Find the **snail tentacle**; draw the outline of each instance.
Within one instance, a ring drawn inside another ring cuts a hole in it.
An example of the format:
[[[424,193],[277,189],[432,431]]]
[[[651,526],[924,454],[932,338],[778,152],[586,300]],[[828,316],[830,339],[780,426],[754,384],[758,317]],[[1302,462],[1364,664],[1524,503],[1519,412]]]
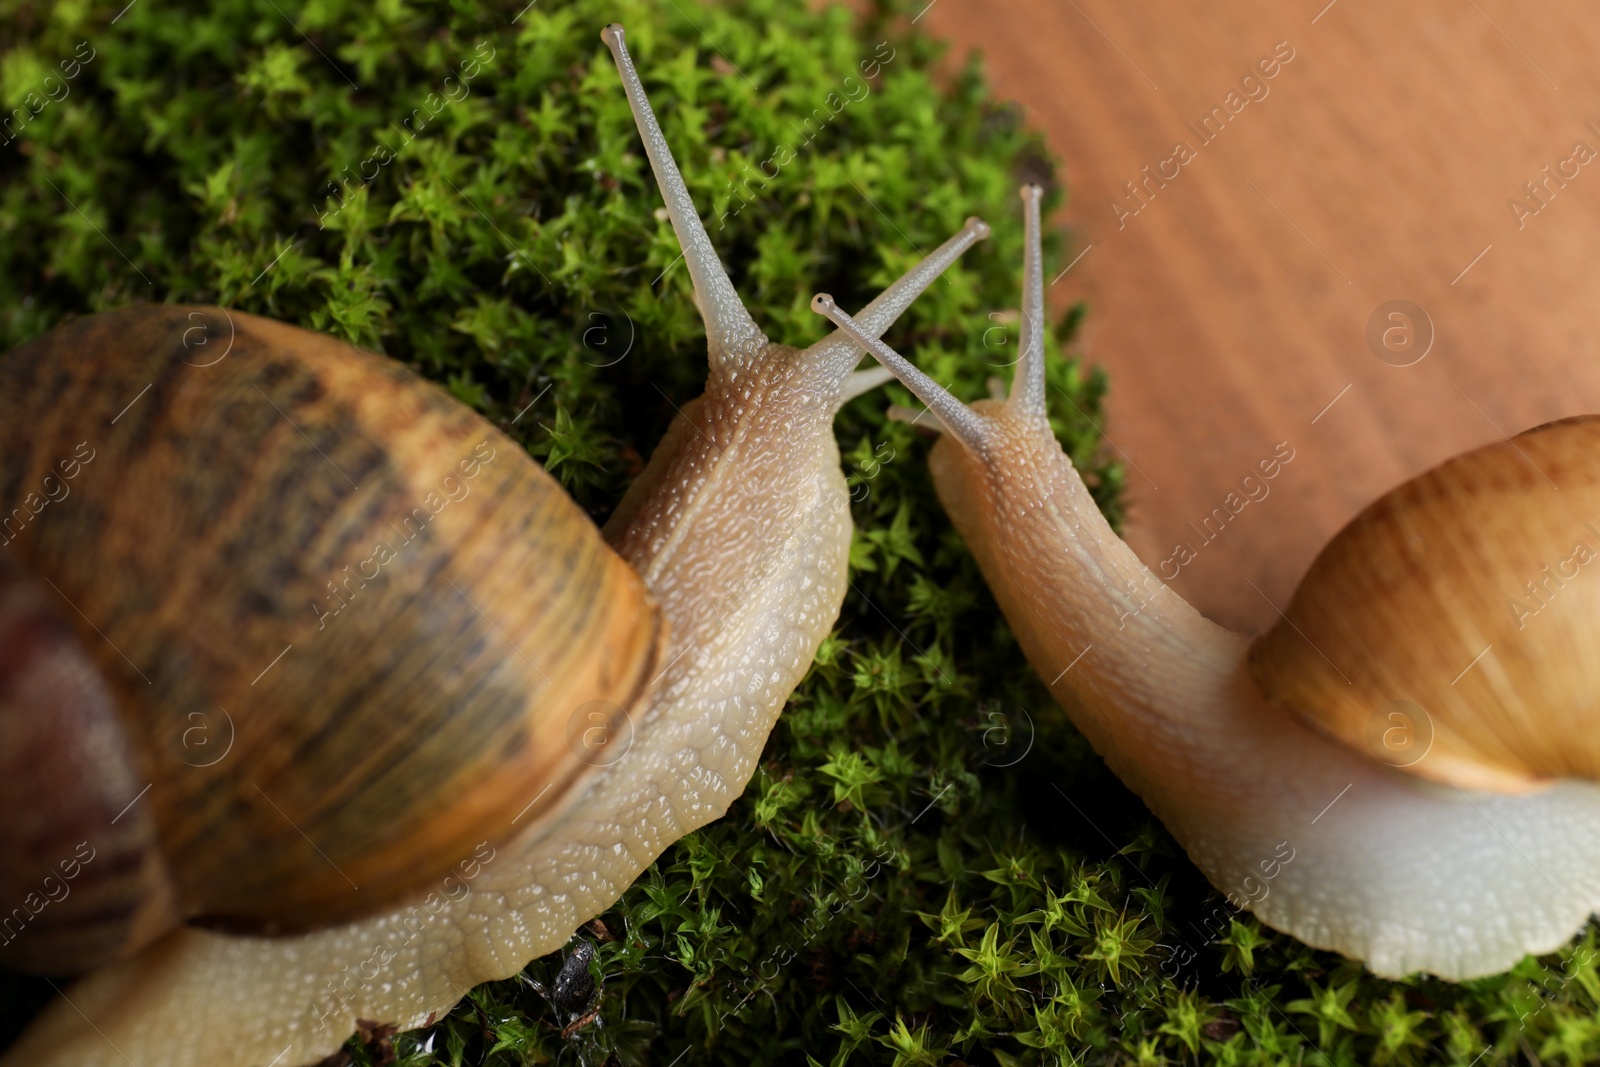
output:
[[[946,433],[955,437],[975,453],[980,454],[985,450],[986,431],[983,419],[971,409],[885,343],[863,330],[857,322],[840,308],[829,294],[819,293],[812,298],[812,309],[835,323],[839,330],[875,357],[938,416]]]
[[[690,273],[707,331],[711,363],[738,366],[762,350],[767,340],[743,304],[714,249],[658,123],[626,46],[623,26],[612,23],[600,35],[611,52],[624,85],[635,120]]]
[[[989,236],[990,228],[982,219],[970,216],[960,230],[886,288],[854,316],[855,325],[869,337],[879,338],[920,295],[973,245]],[[838,329],[806,349],[808,356],[838,370],[840,374],[859,364],[865,349],[843,329]],[[879,375],[879,367],[868,372],[874,377],[858,379],[862,383],[882,384],[889,376]],[[845,396],[846,400],[872,387],[862,384]]]
[[[1046,414],[1046,381],[1045,377],[1043,275],[1040,206],[1043,191],[1039,186],[1030,184],[1021,188],[1025,222],[1025,251],[1019,341],[1019,358],[1011,388],[1010,406],[1018,412],[1041,417]]]
[[[846,379],[840,391],[840,404],[845,403],[894,379],[893,373],[880,365],[851,373]]]

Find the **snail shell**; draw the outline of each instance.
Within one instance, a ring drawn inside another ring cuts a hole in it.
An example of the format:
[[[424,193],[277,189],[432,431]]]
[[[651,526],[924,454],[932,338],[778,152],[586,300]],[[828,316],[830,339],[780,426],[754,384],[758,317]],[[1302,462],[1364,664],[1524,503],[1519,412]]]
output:
[[[1253,643],[1250,670],[1268,701],[1342,741],[1409,772],[1462,787],[1515,792],[1561,777],[1600,778],[1600,584],[1587,572],[1600,554],[1600,418],[1588,416],[1553,422],[1453,458],[1391,491],[1364,510],[1334,538],[1314,562],[1279,623]]]
[[[308,929],[359,916],[441,877],[485,840],[498,840],[551,814],[593,768],[572,750],[570,726],[613,721],[646,698],[662,645],[662,620],[642,582],[547,474],[489,424],[404,367],[320,334],[222,309],[146,306],[76,320],[0,358],[0,557],[11,562],[1,586],[0,808],[30,817],[0,821],[0,907],[17,903],[84,839],[96,850],[94,891],[73,893],[0,953],[9,965],[71,971],[126,955],[181,920],[259,934]]]

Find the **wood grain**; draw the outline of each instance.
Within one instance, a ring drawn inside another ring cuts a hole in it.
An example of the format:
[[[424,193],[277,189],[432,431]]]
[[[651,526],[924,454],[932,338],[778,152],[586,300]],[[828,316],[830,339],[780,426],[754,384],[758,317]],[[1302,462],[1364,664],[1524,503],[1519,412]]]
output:
[[[1062,159],[1071,201],[1054,221],[1071,229],[1076,265],[1047,290],[1055,312],[1082,298],[1091,308],[1080,350],[1111,372],[1108,434],[1128,465],[1131,546],[1155,568],[1185,542],[1194,553],[1170,584],[1213,619],[1252,632],[1272,622],[1321,547],[1370,500],[1450,456],[1556,418],[1600,409],[1600,372],[1594,339],[1600,332],[1600,161],[1566,163],[1567,180],[1549,179],[1580,143],[1600,150],[1600,15],[1573,0],[1524,9],[1504,0],[1384,5],[1372,0],[1165,2],[1150,0],[1017,0],[997,8],[967,0],[937,0],[919,25],[985,55],[998,94],[1019,101]],[[1435,338],[1421,362],[1401,368],[1376,358],[1365,335],[1376,308],[1398,298],[1425,309]],[[1241,79],[1285,40],[1295,54],[1208,144],[1190,127],[1241,87]],[[1240,508],[1227,500],[1282,441],[1295,457]],[[1195,153],[1172,179],[1134,200],[1123,183],[1143,181],[1182,141]],[[1227,518],[1212,537],[1202,521],[1221,506]],[[1541,200],[1530,199],[1525,182],[1541,182]]]

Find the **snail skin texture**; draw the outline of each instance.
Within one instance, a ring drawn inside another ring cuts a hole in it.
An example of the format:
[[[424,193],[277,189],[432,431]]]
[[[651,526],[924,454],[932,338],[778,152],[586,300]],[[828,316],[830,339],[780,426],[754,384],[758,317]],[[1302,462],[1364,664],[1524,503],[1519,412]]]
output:
[[[113,959],[66,989],[5,1056],[5,1064],[291,1065],[328,1056],[366,1019],[414,1029],[444,1014],[475,984],[512,975],[606,908],[670,842],[722,815],[746,785],[774,721],[836,619],[843,597],[852,521],[831,422],[844,400],[889,378],[880,368],[854,373],[863,349],[840,331],[802,350],[769,342],[747,313],[718,260],[653,115],[617,25],[604,31],[686,260],[707,330],[710,368],[704,395],[686,405],[600,535],[514,442],[403,367],[319,335],[222,309],[140,308],[72,322],[0,359],[0,487],[8,513],[87,438],[95,453],[16,536],[0,586],[0,638],[33,633],[30,662],[5,661],[0,722],[8,765],[48,799],[9,840],[29,861],[5,887],[26,894],[85,838],[99,853],[77,867],[74,891],[15,938],[17,947],[65,922],[80,897],[139,920],[60,942],[74,966],[95,950]],[[863,329],[879,334],[987,228],[975,219],[860,312]],[[221,706],[238,726],[233,751],[208,770],[180,758],[187,713]],[[427,537],[375,559],[372,542],[400,537],[399,524],[477,456],[472,493],[439,505]],[[55,692],[85,743],[31,771],[23,760],[40,746],[26,725]],[[346,562],[385,575],[335,601],[322,586]],[[87,796],[69,799],[50,775],[81,777],[92,759],[104,765]],[[596,703],[604,735],[627,745],[618,758],[588,741]],[[190,920],[138,949],[161,917]],[[277,609],[311,588],[326,607]],[[60,840],[38,840],[53,819]]]
[[[1205,619],[1150,572],[1109,527],[1052,432],[1046,415],[1039,189],[1023,189],[1027,229],[1019,361],[1008,399],[962,404],[819,294],[812,305],[860,342],[936,413],[943,430],[929,463],[941,502],[970,547],[1031,664],[1091,744],[1169,829],[1210,882],[1273,928],[1360,960],[1381,977],[1426,972],[1458,980],[1504,971],[1527,954],[1552,952],[1572,937],[1600,904],[1600,788],[1595,785],[1595,706],[1600,697],[1600,588],[1573,573],[1593,556],[1600,419],[1565,420],[1456,458],[1379,499],[1334,539],[1313,566],[1279,625],[1254,643]]]

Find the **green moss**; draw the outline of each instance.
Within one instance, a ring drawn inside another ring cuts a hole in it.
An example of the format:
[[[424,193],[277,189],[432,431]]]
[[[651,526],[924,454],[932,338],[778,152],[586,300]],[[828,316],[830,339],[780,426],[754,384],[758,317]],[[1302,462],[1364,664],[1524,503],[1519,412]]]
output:
[[[1044,147],[988,96],[977,69],[934,77],[939,51],[898,8],[855,23],[846,11],[764,0],[729,9],[689,1],[508,3],[171,3],[103,4],[0,1],[0,93],[18,105],[85,40],[95,55],[0,155],[0,343],[9,348],[72,315],[146,300],[219,302],[328,331],[410,363],[512,433],[601,518],[705,372],[702,327],[598,27],[620,17],[698,204],[727,225],[713,236],[756,317],[774,336],[799,344],[823,332],[806,301],[824,287],[855,306],[977,212],[996,232],[908,313],[890,337],[967,397],[1009,362],[1015,323],[985,317],[1016,306],[1021,240],[1016,184],[1050,172]],[[856,500],[852,586],[836,630],[778,726],[749,789],[725,819],[677,843],[606,915],[593,973],[603,980],[602,1018],[571,1035],[528,980],[552,983],[561,959],[536,960],[521,977],[483,987],[432,1029],[394,1039],[402,1063],[576,1063],[1436,1063],[1583,1062],[1600,1054],[1595,939],[1504,976],[1457,986],[1423,979],[1392,984],[1272,932],[1228,908],[1072,729],[1030,670],[932,495],[924,466],[927,440],[882,415],[896,388],[852,402],[837,427]],[[1072,360],[1051,362],[1056,430],[1110,509],[1121,486],[1094,429],[1105,380]],[[470,88],[408,141],[400,126],[474,56],[484,58]],[[885,40],[894,51],[867,94],[819,126],[828,92],[861,96],[846,80]],[[5,1024],[14,1031],[51,990],[11,975],[3,985]],[[796,157],[744,207],[732,184],[787,143]],[[383,144],[399,152],[332,198],[328,184],[360,169]],[[1082,309],[1060,322],[1050,344],[1061,355]],[[348,1046],[358,1063],[382,1058],[378,1041]]]

